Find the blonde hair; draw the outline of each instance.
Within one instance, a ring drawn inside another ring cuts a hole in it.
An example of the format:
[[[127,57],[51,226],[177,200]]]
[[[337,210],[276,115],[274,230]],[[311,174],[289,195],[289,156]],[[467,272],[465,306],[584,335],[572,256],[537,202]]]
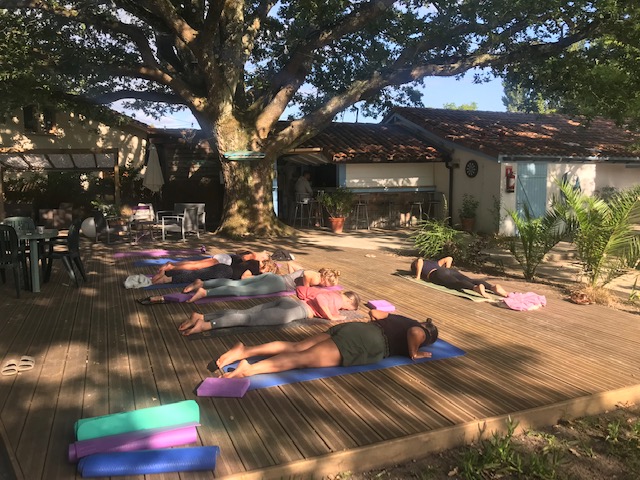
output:
[[[325,268],[321,268],[318,272],[320,273],[321,279],[321,283],[322,283],[328,286],[334,286],[338,284],[338,278],[340,275],[340,271],[335,269]]]
[[[261,262],[261,266],[260,271],[263,273],[268,273],[281,274],[281,272],[278,264],[272,260],[268,259]]]

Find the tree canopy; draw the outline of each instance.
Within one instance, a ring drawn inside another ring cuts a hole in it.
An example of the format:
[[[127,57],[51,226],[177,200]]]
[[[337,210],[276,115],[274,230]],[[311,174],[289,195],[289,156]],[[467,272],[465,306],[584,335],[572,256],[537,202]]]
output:
[[[559,55],[549,57],[543,61],[517,64],[508,69],[505,90],[507,97],[503,100],[508,108],[531,112],[558,111],[564,113],[584,115],[588,117],[603,116],[636,128],[640,126],[640,41],[640,3],[628,1],[623,15],[594,37],[577,43]],[[601,14],[606,15],[605,9]]]
[[[475,68],[487,68],[498,74],[520,72],[573,54],[578,46],[624,31],[635,32],[635,9],[615,0],[534,0],[390,1],[298,0],[294,1],[128,0],[5,0],[0,3],[0,54],[1,102],[50,101],[69,104],[80,97],[106,104],[125,99],[150,112],[182,106],[191,110],[214,151],[219,151],[226,192],[222,230],[238,236],[250,231],[262,236],[281,233],[283,229],[272,213],[271,184],[274,158],[317,133],[341,112],[358,104],[368,113],[377,113],[394,105],[421,105],[418,87],[430,76],[457,76]],[[249,165],[224,160],[223,153],[239,149],[264,152],[264,160]],[[296,107],[301,114],[283,125],[277,122],[288,108]]]

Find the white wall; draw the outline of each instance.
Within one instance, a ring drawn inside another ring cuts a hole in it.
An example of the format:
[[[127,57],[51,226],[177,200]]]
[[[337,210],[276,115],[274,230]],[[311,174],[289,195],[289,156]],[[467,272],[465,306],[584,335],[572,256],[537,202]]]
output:
[[[18,151],[43,150],[90,149],[118,149],[118,162],[121,167],[128,162],[135,167],[141,166],[144,162],[147,141],[146,134],[142,129],[135,127],[111,127],[103,123],[72,113],[55,113],[56,127],[50,132],[37,133],[25,132],[21,110],[7,119],[6,123],[0,125],[0,146]]]
[[[401,188],[436,187],[435,176],[436,163],[372,163],[370,164],[350,164],[346,165],[346,186],[353,189],[364,188]]]
[[[502,166],[495,160],[464,150],[456,150],[453,155],[453,163],[459,165],[454,170],[452,209],[454,225],[460,222],[458,211],[462,203],[464,193],[474,196],[479,202],[476,220],[475,231],[480,232],[494,232],[497,228],[494,203],[500,201],[504,183],[504,179],[501,173]],[[469,160],[476,160],[478,164],[478,174],[474,177],[468,177],[465,172],[465,166]]]

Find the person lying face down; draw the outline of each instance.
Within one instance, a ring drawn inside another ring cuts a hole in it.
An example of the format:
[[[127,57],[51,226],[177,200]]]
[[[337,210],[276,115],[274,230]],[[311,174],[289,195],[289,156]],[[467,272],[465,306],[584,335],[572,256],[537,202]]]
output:
[[[418,258],[411,263],[411,272],[416,278],[455,290],[461,290],[465,289],[472,290],[484,297],[489,298],[486,292],[487,290],[505,298],[508,294],[502,286],[498,284],[493,285],[487,282],[470,278],[452,267],[453,258],[449,256],[438,260]]]
[[[252,260],[259,262],[263,262],[270,259],[269,253],[265,251],[259,252],[244,250],[236,254],[228,253],[221,253],[215,254],[207,258],[196,260],[189,260],[178,262],[168,262],[158,268],[157,272],[152,278],[152,284],[169,283],[189,283],[198,278],[202,280],[216,278],[234,278],[229,276],[216,276],[216,272],[227,271],[224,269],[212,269],[210,274],[208,269],[217,265],[225,265],[229,266]],[[171,278],[178,275],[183,275],[188,281],[176,281]],[[189,271],[196,272],[190,277],[187,276]]]
[[[254,346],[246,346],[242,343],[238,343],[218,358],[216,365],[221,369],[230,364],[239,361],[236,369],[223,375],[225,378],[246,377],[259,374],[272,373],[301,368],[311,368],[360,365],[376,363],[389,356],[402,355],[415,359],[431,357],[431,353],[418,351],[420,347],[432,344],[438,339],[438,329],[430,319],[422,323],[400,315],[373,310],[370,312],[371,322],[345,322],[332,327],[324,333],[315,334],[300,342],[282,342],[278,341]],[[266,356],[271,357],[251,364],[245,359],[255,356]]]
[[[230,260],[229,264],[220,262],[215,263],[208,267],[197,269],[177,269],[173,268],[154,275],[152,279],[152,284],[160,284],[173,283],[180,284],[191,283],[197,280],[226,279],[240,279],[262,274],[262,263],[257,260],[251,260],[243,261],[240,256],[229,255]]]
[[[271,294],[295,290],[296,286],[318,286],[327,287],[337,285],[340,272],[333,269],[323,268],[318,271],[308,270],[297,270],[292,273],[281,275],[270,273],[264,273],[260,275],[235,281],[222,279],[210,280],[205,281],[197,280],[192,283],[183,290],[184,293],[195,292],[192,298],[187,301],[191,303],[208,296],[250,296]]]
[[[231,327],[249,326],[264,326],[283,325],[295,321],[316,317],[334,321],[340,321],[346,319],[339,310],[357,310],[360,303],[359,296],[353,291],[329,291],[315,287],[297,287],[296,292],[298,297],[284,297],[246,309],[228,309],[205,314],[194,312],[189,319],[181,324],[178,329],[184,335],[189,335],[205,331]]]

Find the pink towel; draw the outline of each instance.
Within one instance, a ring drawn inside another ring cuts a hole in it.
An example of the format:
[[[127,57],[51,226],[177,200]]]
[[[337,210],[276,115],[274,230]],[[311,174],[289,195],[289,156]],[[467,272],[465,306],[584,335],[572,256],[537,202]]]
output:
[[[503,302],[511,309],[519,311],[527,311],[537,309],[543,306],[546,306],[546,300],[545,296],[536,294],[532,292],[520,293],[513,292],[508,294],[508,297],[504,298]]]

